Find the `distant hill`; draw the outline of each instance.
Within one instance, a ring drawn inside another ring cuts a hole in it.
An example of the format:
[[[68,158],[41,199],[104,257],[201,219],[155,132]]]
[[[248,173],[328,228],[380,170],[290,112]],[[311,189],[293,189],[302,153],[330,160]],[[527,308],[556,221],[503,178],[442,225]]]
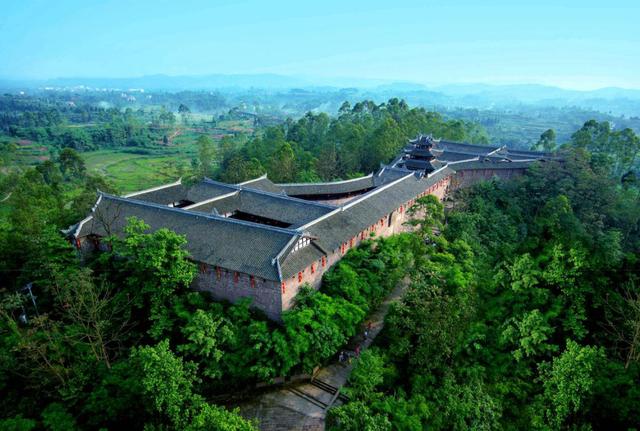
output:
[[[129,78],[60,78],[36,81],[16,80],[0,80],[0,89],[13,91],[38,88],[75,89],[81,88],[123,90],[134,89],[144,89],[149,91],[216,90],[229,93],[247,92],[252,90],[310,92],[321,98],[323,94],[341,92],[347,89],[356,98],[368,97],[374,100],[384,100],[390,97],[402,97],[413,104],[429,107],[492,109],[515,109],[522,105],[532,106],[573,107],[598,111],[615,115],[640,117],[640,90],[626,89],[612,87],[589,91],[580,91],[535,84],[511,85],[459,84],[428,86],[417,83],[354,78],[318,78],[280,75],[276,74],[214,74],[194,76],[171,76],[160,74]]]

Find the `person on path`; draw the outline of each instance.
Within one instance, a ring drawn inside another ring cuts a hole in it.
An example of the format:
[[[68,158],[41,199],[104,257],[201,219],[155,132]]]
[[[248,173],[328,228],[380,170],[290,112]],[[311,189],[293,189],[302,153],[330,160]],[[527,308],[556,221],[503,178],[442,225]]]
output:
[[[360,351],[361,349],[360,344],[358,344],[355,349],[355,356],[358,357],[360,356]]]

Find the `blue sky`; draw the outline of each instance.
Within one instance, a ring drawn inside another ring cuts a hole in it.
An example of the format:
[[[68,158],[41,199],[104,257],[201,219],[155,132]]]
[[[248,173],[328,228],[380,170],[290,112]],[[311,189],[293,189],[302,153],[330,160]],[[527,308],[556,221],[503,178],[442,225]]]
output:
[[[578,89],[590,89],[609,86],[640,88],[640,1],[492,1],[346,1],[188,1],[138,0],[121,1],[91,0],[4,0],[0,17],[0,76],[7,78],[98,77],[128,77],[152,74],[186,75],[250,73],[268,72],[309,77],[345,77],[408,81],[435,85],[457,83],[538,83]]]

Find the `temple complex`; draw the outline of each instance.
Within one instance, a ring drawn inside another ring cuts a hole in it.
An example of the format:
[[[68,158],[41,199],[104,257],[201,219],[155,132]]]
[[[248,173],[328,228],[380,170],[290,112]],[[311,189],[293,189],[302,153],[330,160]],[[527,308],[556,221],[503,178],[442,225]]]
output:
[[[269,318],[279,320],[282,312],[290,308],[299,289],[305,282],[318,289],[323,274],[349,250],[371,236],[387,236],[407,230],[407,209],[420,197],[431,194],[443,199],[451,190],[495,177],[508,178],[522,174],[533,162],[555,159],[551,153],[511,150],[504,147],[481,146],[435,139],[431,136],[422,135],[408,143],[399,157],[370,175],[352,180],[318,183],[274,184],[265,176],[237,184],[227,184],[207,179],[190,186],[177,182],[122,196],[99,193],[98,199],[89,216],[70,228],[68,234],[80,250],[87,251],[100,246],[100,238],[110,235],[121,235],[129,217],[141,218],[153,230],[167,228],[185,236],[191,259],[198,263],[199,271],[193,287],[198,290],[209,292],[214,299],[235,301],[243,297],[251,297],[253,306],[264,311]]]

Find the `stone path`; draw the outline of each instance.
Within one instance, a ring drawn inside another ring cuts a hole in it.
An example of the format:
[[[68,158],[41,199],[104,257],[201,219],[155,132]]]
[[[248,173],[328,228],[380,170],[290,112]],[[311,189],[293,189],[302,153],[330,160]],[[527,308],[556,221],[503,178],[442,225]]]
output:
[[[263,431],[280,430],[294,430],[315,431],[324,430],[324,424],[327,411],[332,405],[339,405],[346,399],[338,392],[345,384],[355,364],[344,364],[334,363],[320,369],[315,375],[312,381],[286,387],[259,396],[254,399],[239,405],[242,416],[259,420],[259,429]],[[355,346],[360,341],[361,350],[367,349],[382,329],[385,317],[392,302],[397,301],[403,294],[408,284],[407,278],[396,287],[376,311],[369,316],[367,322],[371,322],[371,329],[365,341],[361,333],[355,340],[351,340],[350,346]]]

